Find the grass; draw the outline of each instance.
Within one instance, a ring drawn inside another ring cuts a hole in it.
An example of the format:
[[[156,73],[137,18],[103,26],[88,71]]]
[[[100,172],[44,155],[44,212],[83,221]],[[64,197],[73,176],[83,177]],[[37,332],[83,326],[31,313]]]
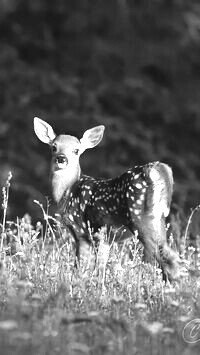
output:
[[[44,216],[44,223],[38,222],[36,226],[32,226],[30,216],[26,215],[21,219],[14,221],[6,221],[11,174],[3,191],[4,202],[3,206],[3,222],[1,228],[0,298],[0,335],[1,353],[5,355],[12,354],[114,354],[198,354],[200,349],[199,341],[189,343],[184,329],[188,322],[199,317],[200,307],[200,282],[199,278],[200,256],[200,250],[189,245],[188,241],[184,236],[183,241],[185,254],[188,264],[189,273],[177,282],[169,285],[163,283],[160,269],[155,265],[143,264],[142,259],[142,247],[135,236],[123,246],[115,245],[109,246],[105,240],[105,229],[100,231],[100,246],[95,267],[93,261],[93,254],[91,250],[91,261],[85,260],[76,268],[73,241],[67,233],[61,230],[60,226],[53,218],[48,216],[48,212],[36,201]],[[199,335],[198,322],[196,328],[191,328],[197,339]]]

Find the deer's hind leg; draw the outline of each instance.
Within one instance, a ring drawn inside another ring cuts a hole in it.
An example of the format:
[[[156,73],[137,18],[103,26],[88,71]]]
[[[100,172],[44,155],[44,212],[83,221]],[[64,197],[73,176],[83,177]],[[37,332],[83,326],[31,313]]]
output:
[[[145,178],[147,186],[146,190],[143,194],[143,204],[140,208],[140,210],[131,209],[129,205],[129,211],[131,211],[132,229],[136,226],[139,232],[139,238],[144,246],[144,254],[146,261],[152,262],[156,259],[162,269],[164,279],[171,279],[176,278],[179,272],[179,265],[178,263],[179,257],[167,244],[165,222],[165,217],[168,215],[171,202],[173,186],[173,178],[171,169],[166,164],[158,163],[145,166]]]
[[[144,246],[144,260],[153,264],[157,261],[162,270],[164,280],[170,279],[168,280],[176,279],[179,275],[179,256],[167,245],[166,236],[165,220],[164,217],[159,218],[155,218],[151,216],[146,216],[138,227],[139,234],[139,238]]]

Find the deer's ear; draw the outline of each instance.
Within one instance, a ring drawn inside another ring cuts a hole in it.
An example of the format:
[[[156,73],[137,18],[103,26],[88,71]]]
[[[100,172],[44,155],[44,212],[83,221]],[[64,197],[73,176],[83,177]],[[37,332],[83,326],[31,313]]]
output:
[[[42,142],[50,145],[53,140],[55,139],[56,135],[53,130],[51,126],[49,124],[37,117],[35,117],[34,120],[34,129],[35,133],[37,136]]]
[[[92,148],[99,144],[103,137],[105,127],[102,125],[99,126],[95,127],[86,131],[85,132],[80,140],[81,146],[81,152],[83,152],[87,149]]]

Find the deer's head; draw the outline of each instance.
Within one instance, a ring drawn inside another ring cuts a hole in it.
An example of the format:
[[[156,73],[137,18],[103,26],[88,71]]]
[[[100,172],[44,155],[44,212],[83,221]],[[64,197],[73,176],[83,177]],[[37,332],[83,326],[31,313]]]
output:
[[[80,140],[73,136],[67,135],[62,135],[56,136],[51,126],[47,123],[39,118],[35,117],[34,120],[34,130],[38,138],[44,143],[48,144],[51,148],[52,152],[51,169],[51,175],[52,193],[55,200],[58,203],[61,199],[65,191],[69,191],[71,187],[80,177],[80,166],[79,159],[81,154],[87,149],[95,147],[102,140],[105,127],[102,125],[93,128],[86,131],[85,132]]]

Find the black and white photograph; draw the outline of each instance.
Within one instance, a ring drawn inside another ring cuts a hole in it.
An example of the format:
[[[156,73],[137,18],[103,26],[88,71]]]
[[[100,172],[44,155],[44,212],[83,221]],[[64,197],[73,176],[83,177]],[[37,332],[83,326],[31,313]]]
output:
[[[200,1],[192,0],[0,0],[0,247],[0,355],[196,355],[200,353]]]

